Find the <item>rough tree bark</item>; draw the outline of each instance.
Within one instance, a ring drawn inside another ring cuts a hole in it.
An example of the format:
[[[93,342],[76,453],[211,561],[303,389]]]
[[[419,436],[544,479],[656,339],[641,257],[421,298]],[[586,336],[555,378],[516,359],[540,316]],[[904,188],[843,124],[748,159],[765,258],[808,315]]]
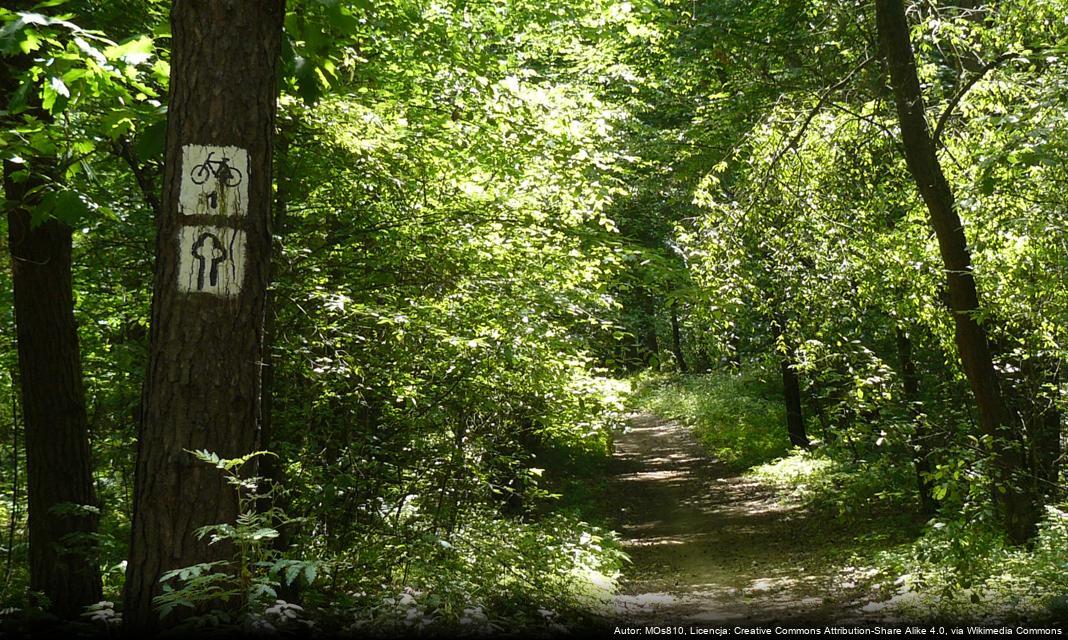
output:
[[[30,588],[47,596],[53,613],[62,618],[77,619],[84,606],[102,600],[101,579],[93,557],[98,505],[94,490],[79,345],[73,309],[72,276],[72,232],[68,226],[55,218],[32,227],[30,209],[40,201],[43,180],[34,166],[28,178],[15,181],[14,174],[25,166],[4,162],[3,179],[12,265],[16,330],[28,478]],[[0,68],[0,95],[11,96],[17,84],[18,63]],[[31,111],[43,121],[48,115],[36,106]],[[61,505],[77,505],[91,508],[78,512]]]
[[[233,521],[237,515],[237,497],[216,469],[195,460],[186,450],[206,449],[224,457],[238,457],[256,449],[259,429],[264,308],[270,257],[271,158],[277,95],[276,81],[285,0],[175,0],[171,15],[173,44],[162,214],[157,221],[157,250],[149,352],[137,462],[133,525],[125,594],[125,623],[130,631],[151,632],[160,625],[153,608],[161,574],[173,568],[232,558],[232,548],[196,539],[195,530],[206,525]],[[182,189],[197,194],[196,207],[191,209]]]
[[[25,436],[29,522],[30,589],[43,592],[51,604],[51,611],[61,618],[77,619],[84,606],[102,600],[101,580],[93,555],[92,535],[97,529],[97,515],[89,510],[73,511],[63,505],[97,508],[91,469],[87,419],[77,332],[74,318],[71,270],[72,243],[71,228],[54,218],[32,228],[25,193],[34,181],[15,182],[10,178],[15,167],[5,162],[4,188],[8,199],[9,244],[12,256],[15,312]]]
[[[1025,480],[1025,457],[1018,435],[1012,427],[1009,412],[995,369],[987,332],[976,316],[980,307],[968,244],[952,191],[943,173],[925,115],[925,106],[916,71],[916,67],[903,0],[876,0],[876,15],[879,40],[888,65],[904,147],[907,164],[929,213],[929,221],[935,233],[946,272],[948,297],[954,322],[957,349],[977,404],[981,429],[991,440],[996,482],[999,486],[998,505],[1008,538],[1016,543],[1023,543],[1034,534],[1039,512],[1036,498]]]

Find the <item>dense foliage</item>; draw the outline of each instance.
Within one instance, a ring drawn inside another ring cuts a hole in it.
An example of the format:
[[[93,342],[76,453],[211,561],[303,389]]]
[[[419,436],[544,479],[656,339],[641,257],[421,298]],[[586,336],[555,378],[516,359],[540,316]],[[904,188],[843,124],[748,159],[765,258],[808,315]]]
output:
[[[1060,0],[924,2],[907,7],[928,120],[969,241],[985,324],[1028,474],[1044,515],[1034,548],[1005,545],[994,512],[998,487],[992,444],[981,430],[947,309],[944,267],[905,154],[870,3],[820,0],[559,0],[524,2],[291,0],[287,8],[275,152],[273,273],[265,329],[263,445],[258,482],[233,476],[246,508],[242,521],[206,533],[240,541],[243,571],[204,566],[167,577],[174,590],[161,606],[182,608],[228,594],[244,603],[233,624],[465,628],[492,632],[513,623],[552,628],[594,615],[612,592],[624,560],[590,499],[623,409],[624,373],[696,372],[677,384],[655,376],[643,382],[643,407],[689,420],[715,455],[742,469],[789,454],[782,385],[799,384],[798,409],[814,451],[796,452],[767,477],[801,478],[820,497],[854,487],[822,506],[840,514],[874,504],[923,514],[931,523],[921,540],[883,560],[908,586],[959,608],[1018,594],[1021,575],[1047,586],[1033,607],[1062,606],[1067,586],[1054,569],[1065,549],[1064,480],[1060,469],[1068,335],[1068,66],[1068,6]],[[129,533],[134,461],[149,330],[155,225],[161,185],[170,45],[167,2],[61,0],[0,10],[1,157],[13,182],[35,178],[33,220],[57,219],[74,229],[74,291],[101,523],[95,544],[107,601],[120,599]],[[26,493],[11,273],[0,269],[0,439],[1,607],[18,620],[48,607],[27,590]],[[115,608],[100,604],[92,618],[114,623]],[[1010,568],[1003,576],[977,566],[994,560]],[[201,451],[202,464],[239,469]]]

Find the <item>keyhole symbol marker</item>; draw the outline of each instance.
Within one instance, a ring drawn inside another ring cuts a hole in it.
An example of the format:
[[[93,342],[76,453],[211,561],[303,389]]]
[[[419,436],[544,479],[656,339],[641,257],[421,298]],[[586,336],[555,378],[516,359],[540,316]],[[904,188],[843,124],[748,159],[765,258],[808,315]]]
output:
[[[221,240],[214,233],[206,232],[200,235],[192,247],[191,254],[198,260],[197,291],[204,290],[205,271],[208,271],[209,286],[214,287],[218,286],[219,264],[227,259],[228,254]]]

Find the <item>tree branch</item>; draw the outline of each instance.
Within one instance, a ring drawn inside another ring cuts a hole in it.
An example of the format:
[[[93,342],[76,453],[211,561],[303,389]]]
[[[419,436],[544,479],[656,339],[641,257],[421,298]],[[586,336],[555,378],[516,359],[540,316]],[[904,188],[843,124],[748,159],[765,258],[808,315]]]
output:
[[[124,137],[114,143],[114,151],[117,156],[124,160],[132,172],[144,199],[151,209],[157,220],[161,214],[161,203],[154,184],[153,177],[148,174],[147,163],[140,163],[132,147],[130,140]]]
[[[1006,61],[1018,55],[1015,51],[1011,53],[1004,53],[985,65],[962,86],[950,101],[939,118],[931,138],[936,149],[941,146],[941,137],[949,118],[953,111],[963,98],[973,86],[989,72],[999,66]]]
[[[796,148],[811,122],[827,103],[833,93],[844,86],[861,70],[874,60],[874,56],[869,56],[855,67],[840,80],[823,91],[814,107],[808,114],[799,128],[792,137],[787,145],[778,151],[771,161],[766,172],[766,176],[770,175],[778,163],[787,151]]]

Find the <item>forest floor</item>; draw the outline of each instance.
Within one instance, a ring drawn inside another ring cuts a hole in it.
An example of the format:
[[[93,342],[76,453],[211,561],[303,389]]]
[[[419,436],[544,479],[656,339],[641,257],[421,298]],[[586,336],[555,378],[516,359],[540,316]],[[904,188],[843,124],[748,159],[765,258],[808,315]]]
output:
[[[613,603],[615,620],[639,624],[695,624],[723,622],[757,624],[769,622],[871,624],[892,622],[880,601],[891,595],[892,585],[879,585],[873,571],[864,567],[862,557],[872,551],[872,536],[865,536],[865,528],[878,527],[878,522],[850,523],[812,513],[779,495],[776,488],[735,472],[710,457],[685,426],[647,414],[631,415],[625,430],[617,435],[612,476],[606,496],[624,549],[633,562],[625,567],[620,591]]]

